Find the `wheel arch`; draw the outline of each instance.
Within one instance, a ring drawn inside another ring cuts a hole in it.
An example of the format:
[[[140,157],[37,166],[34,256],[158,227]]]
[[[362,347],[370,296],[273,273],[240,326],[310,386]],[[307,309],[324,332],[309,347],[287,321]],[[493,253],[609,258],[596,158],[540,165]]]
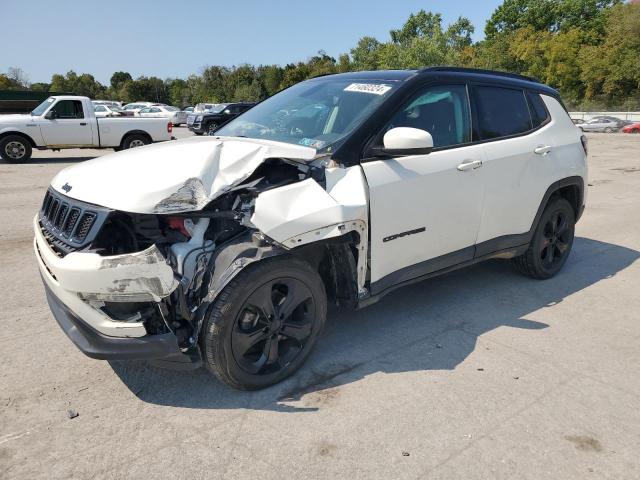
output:
[[[531,238],[536,228],[544,210],[548,204],[552,199],[557,197],[564,198],[570,203],[574,210],[576,222],[581,218],[584,205],[584,179],[580,176],[571,176],[554,182],[547,190],[544,195],[531,227],[529,234]]]
[[[122,137],[120,144],[119,145],[122,149],[127,138],[133,135],[140,135],[148,139],[150,143],[153,143],[153,139],[149,133],[142,130],[133,130],[126,132]]]
[[[1,133],[0,134],[0,141],[7,137],[8,136],[19,136],[25,138],[30,144],[32,148],[37,148],[37,146],[35,142],[32,137],[25,133],[20,131],[6,131]]]
[[[208,271],[203,282],[202,301],[196,313],[196,329],[198,335],[206,313],[208,309],[229,282],[250,265],[283,255],[291,255],[309,264],[319,275],[323,282],[327,296],[327,300],[341,306],[356,307],[358,298],[357,264],[358,256],[359,235],[354,230],[341,236],[321,240],[291,249],[287,249],[266,239],[259,231],[249,230],[234,239],[219,247],[214,253],[210,261]]]

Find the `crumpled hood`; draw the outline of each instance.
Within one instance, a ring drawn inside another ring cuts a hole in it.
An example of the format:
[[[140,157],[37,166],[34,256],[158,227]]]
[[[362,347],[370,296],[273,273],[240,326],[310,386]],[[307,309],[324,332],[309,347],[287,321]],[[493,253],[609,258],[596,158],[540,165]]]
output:
[[[118,210],[135,213],[176,213],[201,209],[212,200],[249,177],[261,163],[270,158],[285,158],[302,161],[309,161],[315,158],[316,150],[312,148],[272,141],[231,137],[195,137],[188,139],[145,146],[107,155],[66,168],[55,177],[51,184],[53,188],[65,195],[78,200]]]

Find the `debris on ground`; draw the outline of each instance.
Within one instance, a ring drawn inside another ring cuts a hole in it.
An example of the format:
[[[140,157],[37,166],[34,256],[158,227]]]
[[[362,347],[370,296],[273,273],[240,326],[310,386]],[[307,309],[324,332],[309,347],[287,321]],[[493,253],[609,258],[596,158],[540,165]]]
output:
[[[482,371],[480,372],[484,371],[484,368],[477,368],[477,371]]]
[[[410,456],[410,453],[406,451],[403,451],[402,454],[402,456]]]
[[[444,347],[440,344],[436,344],[436,348],[442,348]]]
[[[67,412],[68,418],[71,419],[75,418],[79,416],[79,413],[76,411],[72,409],[69,409]]]

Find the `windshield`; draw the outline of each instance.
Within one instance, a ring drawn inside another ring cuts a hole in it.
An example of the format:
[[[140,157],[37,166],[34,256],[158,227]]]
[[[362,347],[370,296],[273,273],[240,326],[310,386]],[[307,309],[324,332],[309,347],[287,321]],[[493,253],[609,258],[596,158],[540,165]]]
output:
[[[55,100],[53,97],[49,97],[34,109],[31,113],[31,115],[35,116],[39,116],[43,114],[47,109]]]
[[[217,131],[215,135],[226,136],[237,136],[278,141],[328,150],[335,144],[343,139],[357,127],[377,108],[396,86],[397,83],[366,80],[361,82],[339,78],[326,77],[321,79],[301,83],[279,93],[252,108]]]
[[[218,113],[222,111],[229,105],[227,102],[223,104],[198,104],[195,108],[195,112],[200,113],[206,112],[207,113]]]
[[[110,105],[109,107],[112,111],[117,112],[123,111],[121,110],[123,109],[116,105]]]

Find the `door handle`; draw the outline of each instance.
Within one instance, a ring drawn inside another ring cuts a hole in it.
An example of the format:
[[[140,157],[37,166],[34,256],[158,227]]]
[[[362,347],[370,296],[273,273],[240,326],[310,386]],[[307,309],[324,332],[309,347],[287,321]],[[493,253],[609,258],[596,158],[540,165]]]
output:
[[[534,149],[534,153],[540,155],[545,155],[549,153],[552,149],[552,147],[548,145],[540,145]]]
[[[467,171],[481,167],[483,164],[483,162],[479,160],[471,161],[473,160],[467,160],[457,166],[457,170],[462,171]]]
[[[88,124],[85,122],[80,122],[81,127],[82,126],[86,126]]]

